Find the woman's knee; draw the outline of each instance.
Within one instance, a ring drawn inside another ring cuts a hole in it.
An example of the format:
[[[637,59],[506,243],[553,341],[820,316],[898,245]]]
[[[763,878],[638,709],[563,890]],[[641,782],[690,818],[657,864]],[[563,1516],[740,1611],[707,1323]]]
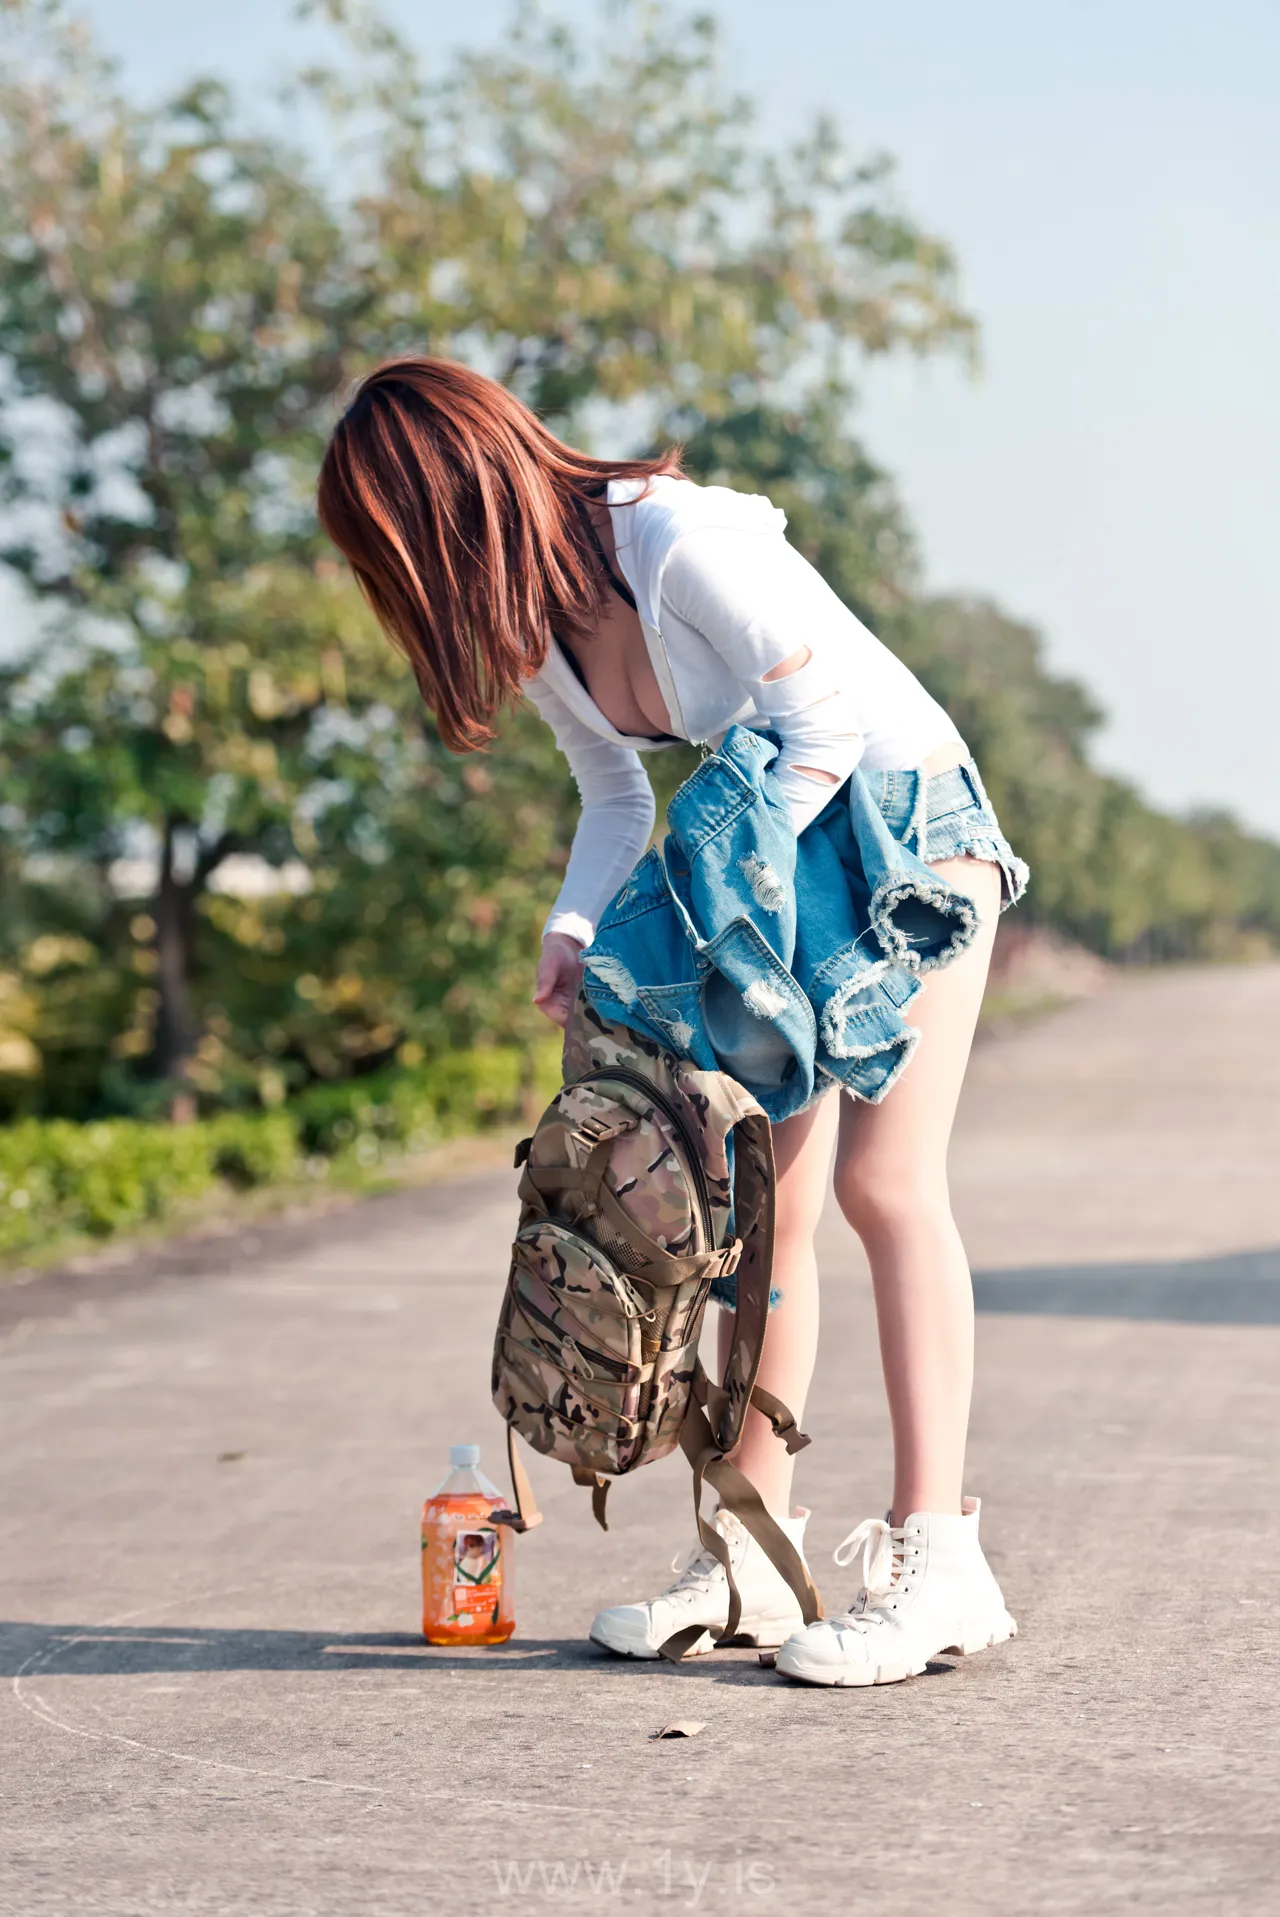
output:
[[[843,1217],[864,1241],[898,1236],[925,1223],[943,1223],[950,1219],[950,1202],[945,1169],[878,1162],[875,1158],[855,1156],[836,1166],[835,1193]]]

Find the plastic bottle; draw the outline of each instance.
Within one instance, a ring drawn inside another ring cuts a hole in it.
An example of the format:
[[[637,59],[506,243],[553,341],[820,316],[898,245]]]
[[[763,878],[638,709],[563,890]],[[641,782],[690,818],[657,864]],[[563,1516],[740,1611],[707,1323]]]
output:
[[[512,1530],[492,1522],[492,1513],[506,1504],[501,1493],[479,1470],[480,1448],[474,1445],[453,1445],[450,1450],[450,1474],[423,1506],[421,1531],[423,1592],[423,1634],[428,1642],[442,1645],[464,1643],[490,1645],[505,1642],[514,1632]]]

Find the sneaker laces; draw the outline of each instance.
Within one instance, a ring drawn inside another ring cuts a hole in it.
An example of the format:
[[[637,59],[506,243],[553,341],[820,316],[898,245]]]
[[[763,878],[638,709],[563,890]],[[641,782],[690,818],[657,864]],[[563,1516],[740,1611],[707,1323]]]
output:
[[[876,1601],[890,1596],[901,1573],[905,1559],[905,1536],[903,1527],[894,1527],[886,1519],[872,1518],[864,1521],[843,1539],[833,1553],[834,1562],[843,1569],[850,1564],[857,1553],[861,1551],[861,1589],[848,1615],[852,1618],[861,1618],[874,1609]]]
[[[661,1595],[668,1598],[707,1591],[712,1583],[725,1577],[724,1566],[712,1551],[699,1542],[683,1555],[677,1553],[670,1568],[677,1574],[675,1583]],[[740,1522],[729,1513],[718,1511],[714,1520],[715,1528],[731,1547],[745,1533]]]

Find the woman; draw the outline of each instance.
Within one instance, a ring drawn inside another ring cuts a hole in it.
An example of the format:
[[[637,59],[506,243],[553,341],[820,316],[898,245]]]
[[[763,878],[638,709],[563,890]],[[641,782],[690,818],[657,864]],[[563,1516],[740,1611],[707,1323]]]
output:
[[[465,752],[486,744],[500,708],[526,694],[552,728],[579,785],[583,810],[561,892],[546,927],[533,1000],[558,1025],[567,1021],[597,919],[650,840],[655,806],[639,753],[719,737],[732,722],[766,725],[782,743],[775,769],[799,835],[856,767],[924,772],[918,816],[927,820],[933,781],[969,760],[955,725],[905,668],[857,620],[786,540],[770,503],[683,480],[676,459],[596,460],[563,445],[505,388],[443,359],[411,358],[384,365],[363,382],[332,436],[319,481],[320,516],[390,638],[406,655],[447,746]],[[891,1514],[859,1524],[836,1556],[844,1564],[861,1548],[861,1585],[848,1612],[803,1629],[793,1599],[736,1519],[721,1513],[743,1601],[743,1632],[781,1647],[777,1668],[812,1683],[865,1684],[905,1678],[943,1650],[974,1651],[1016,1631],[979,1546],[977,1501],[961,1499],[972,1373],[973,1303],[966,1257],[948,1205],[947,1144],[980,1004],[999,910],[1025,880],[974,780],[967,811],[947,814],[947,856],[935,868],[975,902],[979,928],[964,952],[931,978],[908,1013],[922,1035],[908,1072],[879,1105],[828,1095],[774,1128],[777,1180],[776,1288],[759,1382],[801,1415],[819,1334],[814,1238],[834,1148],[836,1198],[870,1258],[894,1445]],[[709,1650],[728,1613],[724,1571],[702,1553],[657,1598],[600,1612],[591,1636],[614,1651],[649,1658],[675,1629],[702,1621]],[[753,1411],[735,1460],[799,1546],[806,1512],[790,1516],[791,1460]]]

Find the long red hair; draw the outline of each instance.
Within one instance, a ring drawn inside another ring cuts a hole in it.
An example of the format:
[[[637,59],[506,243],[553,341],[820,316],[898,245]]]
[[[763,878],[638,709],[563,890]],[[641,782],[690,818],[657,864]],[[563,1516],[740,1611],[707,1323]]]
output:
[[[500,384],[456,362],[424,355],[387,361],[364,379],[332,434],[319,474],[318,505],[322,527],[347,560],[385,632],[408,659],[446,745],[457,751],[472,751],[492,740],[496,716],[544,661],[554,633],[588,629],[609,587],[591,536],[585,502],[601,499],[608,480],[678,471],[675,453],[652,459],[602,460],[565,446],[519,399]]]

